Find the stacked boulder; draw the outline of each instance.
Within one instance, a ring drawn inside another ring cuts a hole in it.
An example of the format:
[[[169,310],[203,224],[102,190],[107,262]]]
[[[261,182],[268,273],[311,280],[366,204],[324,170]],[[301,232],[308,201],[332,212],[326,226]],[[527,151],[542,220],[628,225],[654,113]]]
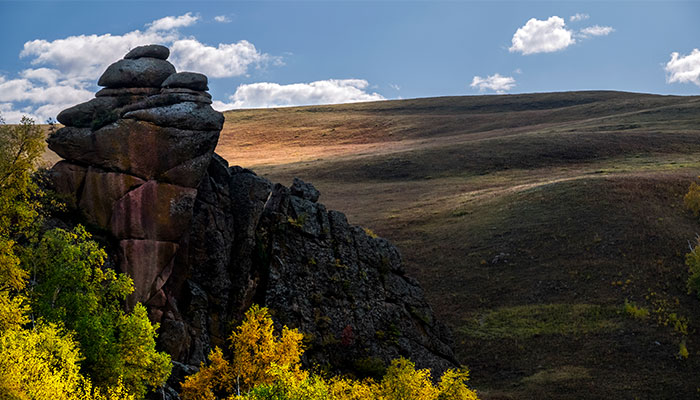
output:
[[[94,99],[61,112],[57,119],[66,126],[49,137],[49,147],[65,159],[52,168],[54,186],[94,229],[102,231],[117,250],[112,254],[122,272],[131,275],[136,290],[127,300],[129,307],[140,301],[148,307],[151,320],[160,323],[158,345],[175,360],[171,384],[175,386],[203,360],[214,346],[224,347],[232,328],[253,302],[272,308],[277,323],[301,329],[309,340],[304,362],[367,375],[399,356],[410,357],[420,368],[430,368],[437,373],[456,364],[448,330],[435,318],[417,282],[405,275],[397,249],[387,241],[349,223],[341,212],[329,211],[318,201],[320,194],[311,184],[295,179],[290,188],[275,184],[247,169],[230,165],[214,151],[225,118],[212,108],[205,75],[187,72],[177,73],[167,60],[169,49],[152,45],[138,47],[107,69],[98,82],[103,87]]]
[[[170,277],[177,257],[183,250],[189,228],[198,187],[212,157],[224,119],[223,115],[211,108],[206,75],[188,72],[177,73],[173,65],[167,61],[169,50],[164,46],[151,45],[134,48],[122,59],[109,66],[97,83],[103,87],[94,99],[62,111],[56,119],[65,126],[48,138],[49,148],[65,159],[57,164],[52,170],[57,191],[65,195],[69,204],[80,209],[88,223],[106,232],[119,243],[119,268],[134,279],[135,290],[128,300],[129,305],[141,302],[149,306],[152,319],[159,321],[172,307],[168,307],[168,297],[162,289]]]

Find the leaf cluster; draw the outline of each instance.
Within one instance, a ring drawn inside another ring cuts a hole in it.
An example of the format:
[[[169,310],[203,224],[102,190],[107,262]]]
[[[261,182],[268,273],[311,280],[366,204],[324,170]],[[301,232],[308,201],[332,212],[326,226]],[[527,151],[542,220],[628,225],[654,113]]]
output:
[[[266,308],[255,305],[246,313],[245,319],[230,337],[233,356],[230,363],[218,347],[210,354],[208,366],[203,363],[198,373],[188,377],[182,385],[182,399],[187,400],[214,400],[218,399],[241,400],[355,400],[367,399],[388,400],[477,400],[476,393],[468,387],[468,370],[447,370],[436,385],[432,381],[430,371],[426,369],[416,369],[413,363],[403,358],[393,360],[384,377],[378,382],[371,379],[359,380],[343,376],[326,377],[303,370],[299,361],[302,354],[301,335],[295,330],[283,328],[280,334],[275,334],[272,320]]]

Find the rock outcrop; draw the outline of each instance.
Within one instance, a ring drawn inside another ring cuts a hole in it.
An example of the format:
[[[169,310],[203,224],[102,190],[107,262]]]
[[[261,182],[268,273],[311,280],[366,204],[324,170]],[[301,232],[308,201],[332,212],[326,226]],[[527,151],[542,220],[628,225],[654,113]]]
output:
[[[328,210],[318,201],[320,194],[312,185],[295,178],[290,188],[269,181],[242,167],[231,167],[214,152],[224,116],[212,109],[205,75],[176,71],[166,60],[170,52],[165,47],[152,45],[135,48],[126,57],[110,66],[98,82],[105,87],[91,100],[63,111],[57,119],[66,126],[48,138],[49,147],[65,159],[52,168],[55,189],[83,214],[84,220],[114,241],[119,268],[134,279],[135,291],[128,299],[129,307],[140,301],[148,306],[151,319],[160,323],[159,346],[171,354],[180,372],[205,360],[213,345],[224,346],[231,329],[252,303],[264,304],[273,310],[275,322],[298,328],[310,338],[304,361],[362,374],[369,373],[400,355],[438,372],[456,364],[447,330],[435,319],[418,283],[404,274],[398,250],[386,240],[349,223],[342,213]]]
[[[223,115],[212,109],[210,96],[206,92],[193,90],[193,86],[206,89],[206,77],[200,74],[185,75],[185,79],[178,79],[174,66],[167,61],[169,50],[162,46],[153,45],[135,48],[125,58],[108,67],[97,84],[107,87],[98,93],[96,98],[63,111],[58,116],[58,121],[66,126],[48,138],[49,147],[65,159],[53,168],[57,189],[67,197],[69,204],[78,205],[88,223],[109,233],[118,243],[120,269],[134,278],[135,291],[128,299],[129,306],[139,302],[148,305],[153,320],[161,320],[163,312],[177,308],[162,289],[172,273],[175,261],[186,249],[186,239],[192,218],[197,189],[212,157],[224,120]]]

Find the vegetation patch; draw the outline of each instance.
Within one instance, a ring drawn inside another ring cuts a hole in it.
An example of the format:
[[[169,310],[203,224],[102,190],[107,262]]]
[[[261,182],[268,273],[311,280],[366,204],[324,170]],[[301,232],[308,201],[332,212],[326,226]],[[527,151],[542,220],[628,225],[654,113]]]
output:
[[[476,338],[489,339],[523,339],[541,335],[575,335],[580,334],[611,331],[619,327],[619,318],[615,308],[589,304],[542,304],[497,308],[478,315],[467,322],[460,330],[465,335]]]
[[[580,366],[562,366],[560,367],[543,370],[522,379],[521,382],[525,384],[529,384],[544,385],[552,383],[574,380],[592,379],[588,369]]]

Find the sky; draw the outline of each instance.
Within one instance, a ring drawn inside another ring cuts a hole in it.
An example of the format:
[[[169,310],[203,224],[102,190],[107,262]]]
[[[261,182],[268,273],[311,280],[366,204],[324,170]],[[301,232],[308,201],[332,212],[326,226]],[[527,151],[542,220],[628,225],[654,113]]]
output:
[[[509,1],[276,1],[0,1],[0,114],[8,123],[17,122],[24,114],[42,123],[65,108],[91,99],[99,88],[96,83],[103,70],[134,47],[154,43],[166,45],[172,50],[169,60],[178,70],[206,73],[216,110],[336,103],[460,95],[504,94],[585,90],[609,90],[682,95],[700,95],[700,1],[559,1],[555,2]]]

